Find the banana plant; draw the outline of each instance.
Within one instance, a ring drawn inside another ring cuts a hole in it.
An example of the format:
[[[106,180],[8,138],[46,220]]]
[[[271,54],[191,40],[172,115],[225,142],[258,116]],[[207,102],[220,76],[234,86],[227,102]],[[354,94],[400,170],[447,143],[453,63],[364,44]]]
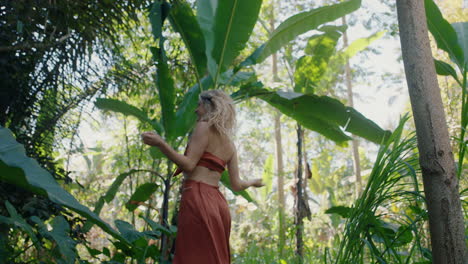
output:
[[[21,144],[16,141],[12,133],[9,129],[0,126],[0,180],[20,187],[39,195],[47,197],[53,202],[69,209],[77,213],[97,225],[103,230],[125,245],[129,245],[128,241],[118,232],[87,207],[78,202],[74,197],[60,186],[54,179],[51,174],[39,165],[37,161],[26,156],[24,148]]]
[[[451,76],[460,87],[462,91],[461,114],[461,130],[458,139],[459,150],[458,155],[458,169],[457,174],[459,178],[463,170],[463,163],[468,145],[468,141],[464,139],[467,132],[468,122],[468,101],[467,78],[468,56],[468,22],[454,23],[450,24],[442,15],[439,9],[433,0],[425,0],[425,6],[427,17],[428,28],[435,40],[438,48],[446,52],[452,62],[446,62],[434,59],[437,74],[443,76]],[[450,65],[455,64],[457,71]]]
[[[246,91],[249,87],[254,88],[258,85],[251,85],[251,75],[241,69],[263,62],[267,57],[276,52],[300,35],[315,29],[330,30],[330,26],[322,27],[325,23],[331,22],[358,9],[361,4],[361,0],[350,0],[335,4],[321,7],[296,14],[287,19],[272,33],[270,39],[255,50],[252,54],[239,64],[232,63],[244,46],[257,20],[261,1],[215,1],[201,0],[196,3],[196,16],[188,4],[182,1],[174,1],[169,12],[168,17],[172,28],[179,33],[188,50],[194,69],[196,79],[196,84],[191,88],[187,92],[178,108],[173,110],[176,114],[175,121],[176,125],[175,133],[179,136],[183,135],[194,125],[195,117],[189,117],[195,109],[198,95],[202,90],[222,87],[228,85],[242,86],[243,91],[239,90],[235,95],[244,94],[257,94],[258,90]],[[354,114],[339,113],[342,116],[346,116],[339,126],[327,126],[327,123],[308,119],[310,115],[306,116],[301,112],[297,112],[298,107],[306,112],[312,112],[314,107],[309,100],[297,100],[293,103],[272,104],[270,99],[270,104],[298,121],[301,125],[325,135],[340,144],[351,138],[342,131],[348,123],[357,123],[368,126],[362,129],[355,129],[350,132],[379,144],[388,133],[354,110],[343,109]],[[171,85],[160,89],[160,92],[172,90]],[[331,116],[336,108],[330,107],[327,111]],[[296,91],[295,98],[305,94],[301,91]],[[155,34],[155,39],[159,39],[160,35]],[[266,100],[267,96],[262,96],[261,99]],[[370,133],[359,133],[364,130]],[[200,52],[204,49],[205,53]]]
[[[332,60],[335,66],[333,71],[335,75],[340,74],[346,58],[356,54],[364,49],[374,40],[382,36],[382,31],[368,37],[356,40],[346,50],[336,51],[336,45],[338,40],[345,28],[332,26],[325,26],[318,30],[324,33],[315,35],[309,38],[305,51],[305,55],[297,60],[293,80],[290,80],[295,91],[277,91],[266,89],[261,82],[252,82],[241,87],[233,96],[238,101],[253,97],[258,97],[278,109],[284,114],[296,120],[300,125],[317,132],[334,141],[340,145],[344,145],[350,138],[343,130],[362,137],[376,143],[381,144],[389,132],[383,130],[373,122],[365,117],[353,108],[346,106],[338,100],[331,97],[316,95],[317,89],[323,89],[328,70]]]

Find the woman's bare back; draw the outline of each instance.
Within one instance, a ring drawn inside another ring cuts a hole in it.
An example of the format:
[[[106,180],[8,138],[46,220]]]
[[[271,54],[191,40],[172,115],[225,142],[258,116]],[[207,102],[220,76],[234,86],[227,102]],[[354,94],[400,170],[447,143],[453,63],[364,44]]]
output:
[[[232,142],[228,137],[220,135],[213,127],[210,127],[208,135],[205,135],[209,138],[208,141],[208,145],[205,150],[205,152],[209,152],[214,155],[228,163],[232,157],[234,153],[234,146]],[[201,166],[196,166],[194,170],[189,173],[185,173],[185,177],[193,180],[203,182],[211,185],[218,186],[221,176],[219,172],[211,170],[205,167]],[[190,142],[189,147],[190,149]]]

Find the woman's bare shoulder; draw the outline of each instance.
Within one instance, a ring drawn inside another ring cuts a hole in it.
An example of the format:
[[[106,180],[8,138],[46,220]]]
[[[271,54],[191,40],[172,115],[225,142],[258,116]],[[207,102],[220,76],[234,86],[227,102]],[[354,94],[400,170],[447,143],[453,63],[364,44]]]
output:
[[[202,135],[206,135],[210,132],[210,128],[211,126],[207,123],[209,122],[203,121],[198,121],[195,126],[194,131],[193,129],[193,134]]]

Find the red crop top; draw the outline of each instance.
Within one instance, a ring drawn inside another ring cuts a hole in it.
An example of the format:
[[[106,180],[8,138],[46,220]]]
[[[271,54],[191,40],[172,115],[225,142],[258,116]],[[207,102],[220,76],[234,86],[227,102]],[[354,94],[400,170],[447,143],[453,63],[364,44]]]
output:
[[[211,170],[218,171],[216,172],[222,173],[225,169],[227,162],[209,152],[205,151],[202,155],[199,161],[198,160],[197,166],[202,166],[207,168]],[[177,169],[174,174],[174,177],[182,172],[182,168],[177,168]],[[184,155],[186,154],[185,152]]]

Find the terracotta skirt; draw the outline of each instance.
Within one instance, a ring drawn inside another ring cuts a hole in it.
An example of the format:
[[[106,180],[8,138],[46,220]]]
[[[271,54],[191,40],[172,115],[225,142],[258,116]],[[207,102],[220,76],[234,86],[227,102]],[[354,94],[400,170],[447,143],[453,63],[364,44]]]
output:
[[[231,221],[228,205],[224,197],[216,186],[192,180],[185,180],[182,192],[182,195],[178,217],[178,229],[175,247],[175,256],[172,264],[230,264],[230,252],[229,241]]]

